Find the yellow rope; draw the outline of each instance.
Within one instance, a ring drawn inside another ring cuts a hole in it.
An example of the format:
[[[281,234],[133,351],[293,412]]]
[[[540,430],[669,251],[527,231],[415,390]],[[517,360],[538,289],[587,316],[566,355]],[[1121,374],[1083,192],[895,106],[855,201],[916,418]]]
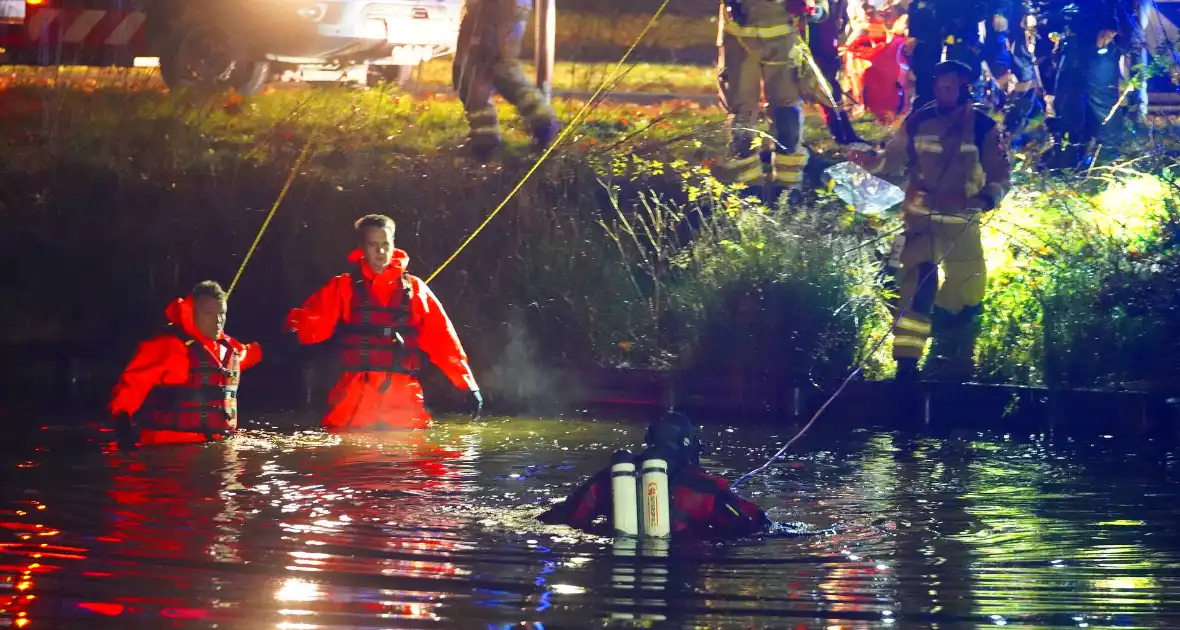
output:
[[[293,165],[289,175],[281,191],[255,238],[234,277],[227,291],[227,298],[232,293],[273,217],[287,194],[292,183],[300,168],[312,151],[313,141],[309,141],[305,146]]]
[[[440,265],[427,279],[428,283],[432,280],[463,251],[509,202],[567,136],[580,124],[594,102],[608,86],[615,73],[620,69],[646,35],[668,5],[671,0],[664,0],[660,6],[638,36],[604,80],[601,85],[547,149],[508,195],[458,248],[455,252]],[[292,168],[288,178],[256,236],[227,291],[227,296],[232,293],[268,226],[285,197],[299,169],[311,152],[313,142],[308,141]]]
[[[671,0],[664,0],[644,28],[619,61],[605,78],[596,91],[529,170],[520,181],[500,203],[457,249],[425,280],[430,282],[457,257],[502,210],[568,135],[578,126],[596,100],[611,82],[614,75],[624,64],[668,5]]]

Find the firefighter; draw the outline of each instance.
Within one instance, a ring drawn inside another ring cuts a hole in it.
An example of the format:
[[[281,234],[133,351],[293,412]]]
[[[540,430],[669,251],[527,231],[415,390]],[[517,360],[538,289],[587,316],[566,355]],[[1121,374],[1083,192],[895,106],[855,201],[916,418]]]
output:
[[[997,207],[1010,186],[1011,163],[997,123],[972,102],[970,87],[977,74],[962,62],[946,61],[935,67],[935,101],[910,115],[880,155],[852,151],[849,159],[877,173],[892,173],[908,168],[908,183],[903,207],[904,247],[901,255],[902,277],[900,296],[901,315],[894,325],[894,350],[898,381],[915,381],[928,338],[935,337],[927,367],[933,377],[964,380],[972,376],[975,341],[986,283],[986,270],[980,235],[980,215]],[[942,265],[945,280],[938,286],[938,264]]]
[[[730,183],[745,185],[760,183],[763,176],[760,150],[761,136],[753,129],[758,121],[763,85],[769,106],[775,132],[772,168],[774,182],[786,188],[796,188],[801,182],[808,155],[802,143],[803,111],[801,106],[803,92],[817,88],[830,94],[830,89],[815,72],[810,52],[802,37],[802,20],[812,23],[822,20],[827,14],[828,0],[726,0],[722,5],[718,38],[719,48],[719,84],[721,100],[729,113],[727,125],[731,141],[730,155],[722,167],[722,177]],[[825,97],[825,104],[834,108],[836,103]]]
[[[543,149],[553,141],[559,129],[557,118],[548,100],[524,74],[519,57],[521,44],[531,6],[531,0],[469,0],[464,8],[452,74],[453,84],[464,107],[470,128],[470,146],[474,156],[481,161],[489,160],[502,141],[496,109],[492,100],[494,90],[514,106],[529,127],[536,146]]]
[[[826,123],[833,138],[839,144],[844,145],[864,142],[855,131],[846,110],[840,106],[844,96],[838,75],[844,64],[839,50],[840,41],[843,37],[848,21],[848,0],[830,0],[829,4],[830,14],[827,18],[809,25],[809,43],[817,65],[831,90],[835,107],[821,102]]]
[[[120,447],[126,449],[139,445],[186,443],[221,440],[237,429],[237,394],[240,371],[256,365],[261,359],[261,347],[255,343],[244,345],[223,333],[227,309],[227,294],[217,282],[205,281],[196,285],[188,296],[173,301],[164,311],[170,325],[165,333],[141,343],[115,386],[109,407]]]
[[[329,408],[322,422],[325,428],[334,431],[357,431],[396,428],[426,428],[431,423],[418,377],[423,355],[437,366],[456,388],[466,391],[473,417],[478,417],[483,405],[482,395],[469,366],[467,356],[453,326],[438,299],[421,279],[408,273],[409,254],[394,247],[395,221],[384,215],[366,215],[354,224],[360,247],[348,257],[357,270],[334,277],[300,307],[292,310],[287,321],[288,329],[296,333],[301,344],[315,344],[335,337],[339,344],[339,358],[343,372],[327,397]]]
[[[644,443],[649,447],[637,460],[644,461],[650,453],[668,462],[670,508],[672,515],[671,530],[673,534],[703,539],[725,539],[741,537],[766,531],[773,524],[759,506],[736,495],[723,479],[706,473],[700,466],[701,445],[687,416],[677,412],[668,412],[648,427]],[[585,482],[565,500],[537,517],[541,521],[550,524],[562,524],[589,531],[598,517],[610,518],[612,513],[611,470],[609,466]]]

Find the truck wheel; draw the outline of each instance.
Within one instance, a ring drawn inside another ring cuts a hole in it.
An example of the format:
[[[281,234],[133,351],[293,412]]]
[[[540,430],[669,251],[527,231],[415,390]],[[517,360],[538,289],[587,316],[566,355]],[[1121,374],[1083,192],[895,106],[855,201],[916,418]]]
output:
[[[253,60],[245,51],[243,46],[237,44],[225,30],[214,24],[184,21],[177,25],[171,30],[169,43],[161,53],[160,64],[161,75],[170,89],[189,88],[222,90],[230,88],[243,95],[249,95],[260,91],[269,79],[269,64],[265,61]]]
[[[387,84],[401,88],[409,84],[412,78],[413,72],[416,66],[408,65],[374,65],[370,64],[368,74],[367,85],[371,87],[376,85],[383,80]]]

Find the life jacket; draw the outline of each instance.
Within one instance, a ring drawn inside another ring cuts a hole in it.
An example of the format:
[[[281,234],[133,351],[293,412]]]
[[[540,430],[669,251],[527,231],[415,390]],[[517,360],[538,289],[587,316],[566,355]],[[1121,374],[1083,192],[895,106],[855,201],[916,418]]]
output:
[[[361,275],[353,275],[353,288],[348,323],[341,325],[341,364],[345,372],[372,372],[405,374],[416,377],[421,367],[420,336],[418,326],[413,322],[411,310],[412,292],[409,274],[402,274],[402,291],[396,291],[388,306],[380,305],[373,294],[370,283]]]
[[[190,367],[187,381],[181,386],[159,386],[153,389],[144,407],[144,413],[137,419],[141,429],[204,434],[205,438],[210,441],[233,433],[237,427],[237,395],[240,376],[240,356],[226,340],[220,339],[216,343],[225,349],[224,365],[216,359],[195,339],[172,329],[171,333],[184,342],[188,352]]]

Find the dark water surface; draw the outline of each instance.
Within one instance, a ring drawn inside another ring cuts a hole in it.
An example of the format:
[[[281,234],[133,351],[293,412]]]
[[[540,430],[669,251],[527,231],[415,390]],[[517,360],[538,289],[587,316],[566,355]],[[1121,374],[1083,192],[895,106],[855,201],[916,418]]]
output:
[[[513,420],[481,426],[445,423],[427,433],[354,436],[248,430],[227,444],[157,448],[122,457],[43,430],[39,448],[5,448],[0,516],[0,626],[39,628],[471,628],[705,627],[712,628],[1064,628],[1097,627],[1180,628],[1180,504],[1167,470],[1110,446],[968,436],[920,440],[914,453],[897,451],[891,435],[860,432],[840,437],[808,436],[785,462],[742,487],[777,520],[838,529],[833,535],[745,540],[724,545],[638,548],[535,522],[542,505],[565,494],[620,447],[633,447],[643,434],[641,426],[574,420]],[[788,435],[763,429],[713,427],[704,432],[714,448],[708,467],[731,479],[762,462]]]

